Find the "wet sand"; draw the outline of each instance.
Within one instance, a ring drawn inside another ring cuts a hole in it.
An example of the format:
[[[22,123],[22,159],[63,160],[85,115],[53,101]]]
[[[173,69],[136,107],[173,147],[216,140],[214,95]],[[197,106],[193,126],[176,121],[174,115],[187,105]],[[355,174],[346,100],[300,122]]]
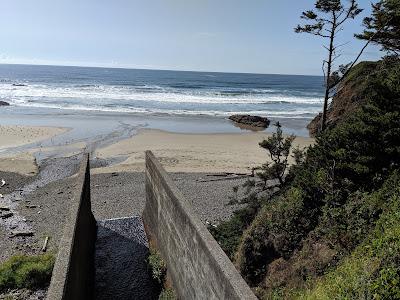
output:
[[[267,161],[269,155],[257,145],[274,130],[273,126],[264,131],[253,131],[240,129],[232,122],[225,119],[205,117],[188,118],[167,116],[141,116],[122,114],[101,114],[92,112],[78,114],[73,112],[53,112],[47,115],[45,111],[30,110],[29,115],[14,108],[8,114],[4,114],[0,122],[3,128],[8,128],[3,135],[8,137],[2,141],[4,147],[0,152],[0,170],[29,174],[34,174],[37,170],[36,165],[47,159],[70,156],[86,150],[103,161],[103,169],[97,169],[95,173],[144,171],[144,150],[152,150],[169,172],[249,172],[252,167],[259,166]],[[288,131],[301,132],[301,124],[296,120],[286,120],[283,129]],[[293,144],[305,147],[313,143],[313,139],[299,135]]]

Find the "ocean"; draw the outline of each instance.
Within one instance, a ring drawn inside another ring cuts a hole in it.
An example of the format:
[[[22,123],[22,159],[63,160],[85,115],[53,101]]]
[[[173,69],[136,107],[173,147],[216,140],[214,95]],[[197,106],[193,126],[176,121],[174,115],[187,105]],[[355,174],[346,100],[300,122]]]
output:
[[[311,119],[321,110],[323,95],[323,77],[317,76],[277,75],[175,71],[79,67],[18,65],[0,65],[0,100],[9,102],[13,107],[17,107],[80,111],[109,112],[148,115],[195,116],[208,116],[223,117],[239,113],[253,114],[280,119],[284,118]]]

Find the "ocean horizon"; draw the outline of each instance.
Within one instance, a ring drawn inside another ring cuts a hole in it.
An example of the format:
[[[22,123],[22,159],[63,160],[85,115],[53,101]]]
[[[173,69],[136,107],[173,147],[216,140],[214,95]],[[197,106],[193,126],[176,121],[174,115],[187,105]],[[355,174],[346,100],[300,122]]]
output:
[[[59,66],[22,65],[0,65],[0,100],[8,102],[13,106],[28,109],[42,108],[63,110],[109,112],[148,115],[196,116],[226,117],[238,113],[259,115],[279,119],[284,118],[311,119],[320,111],[323,97],[323,77],[319,76],[208,72],[155,70],[112,68]]]

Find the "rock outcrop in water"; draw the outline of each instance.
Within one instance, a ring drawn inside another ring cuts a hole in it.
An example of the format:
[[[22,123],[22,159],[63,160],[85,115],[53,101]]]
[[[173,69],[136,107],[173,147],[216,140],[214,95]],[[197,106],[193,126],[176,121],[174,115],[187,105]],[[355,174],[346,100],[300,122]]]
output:
[[[237,123],[249,126],[261,128],[266,128],[269,126],[270,122],[269,118],[264,117],[247,115],[237,114],[238,115],[233,115],[229,117],[229,119]]]
[[[10,104],[9,103],[4,101],[0,101],[0,106],[9,106]]]

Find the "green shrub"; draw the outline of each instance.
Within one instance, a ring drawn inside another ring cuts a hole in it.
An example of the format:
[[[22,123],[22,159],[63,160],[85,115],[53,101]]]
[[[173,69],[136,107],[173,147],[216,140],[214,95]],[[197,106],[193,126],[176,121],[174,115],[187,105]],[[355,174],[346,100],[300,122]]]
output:
[[[350,251],[360,244],[371,231],[374,227],[376,222],[387,205],[389,200],[396,191],[395,187],[400,184],[400,176],[399,172],[395,172],[383,185],[379,190],[369,193],[365,193],[357,192],[349,196],[348,200],[344,205],[337,207],[324,207],[322,215],[315,233],[333,247],[343,250]]]
[[[162,258],[159,252],[154,248],[150,246],[150,254],[147,260],[149,265],[151,269],[152,277],[159,285],[160,294],[159,297],[160,300],[173,300],[177,299],[174,290],[170,287],[166,287],[166,280],[167,266],[165,262]]]
[[[393,265],[382,267],[379,271],[377,277],[371,282],[370,286],[370,290],[373,298],[378,299],[400,299],[400,269],[398,263],[397,265]]]
[[[314,288],[304,293],[303,298],[308,299],[400,299],[400,186],[398,180],[396,185],[392,186],[392,195],[386,199],[387,205],[377,222],[374,230],[365,241],[354,250],[351,255],[345,258],[337,268],[329,272],[323,279],[319,280]],[[398,177],[398,173],[391,177]],[[389,182],[393,182],[390,178]]]
[[[232,217],[228,220],[220,223],[217,227],[212,226],[208,226],[208,229],[218,243],[230,259],[233,260],[236,252],[238,248],[242,234],[250,224],[254,218],[260,207],[259,203],[254,201],[250,201],[247,207],[238,210],[234,212]]]
[[[163,289],[159,297],[159,300],[176,300],[177,298],[175,293],[173,289],[169,288],[165,288],[167,289]]]
[[[265,272],[267,265],[276,258],[281,257],[288,257],[294,249],[293,247],[304,235],[304,231],[308,231],[310,225],[309,218],[305,218],[305,214],[310,211],[305,210],[302,190],[295,188],[291,188],[277,199],[272,202],[265,204],[249,228],[244,234],[239,247],[236,257],[236,263],[244,278],[252,285],[260,281]]]
[[[165,262],[162,258],[160,254],[156,249],[152,248],[150,248],[150,254],[148,257],[148,263],[151,269],[152,277],[155,280],[160,284],[164,284],[165,274],[166,276],[167,267]]]
[[[400,60],[395,60],[361,64],[351,72],[345,84],[351,85],[349,89],[356,89],[352,97],[362,99],[362,106],[342,121],[330,127],[316,138],[316,143],[307,150],[305,158],[291,168],[282,189],[261,209],[241,238],[236,256],[236,264],[249,285],[263,287],[265,274],[270,274],[269,264],[278,259],[284,259],[287,265],[293,264],[296,269],[313,262],[310,257],[302,258],[300,254],[305,244],[311,241],[315,245],[328,245],[336,254],[332,256],[331,261],[325,262],[310,277],[314,280],[328,273],[337,271],[336,281],[327,279],[324,291],[334,290],[341,298],[327,292],[331,299],[346,299],[372,297],[378,298],[393,297],[385,291],[384,286],[391,282],[397,283],[398,270],[392,268],[400,263],[394,260],[399,256],[392,253],[392,259],[385,255],[375,255],[369,256],[364,253],[357,259],[351,259],[365,241],[384,219],[394,196],[395,187],[399,185],[400,149]],[[292,279],[290,289],[296,290],[308,284],[307,279],[300,276]],[[391,235],[383,228],[375,237],[374,242]],[[324,299],[325,293],[320,292],[317,298]],[[384,241],[385,246],[391,245],[389,241]],[[280,291],[285,292],[284,286]]]
[[[43,255],[32,256],[18,255],[12,257],[1,265],[0,266],[0,292],[7,289],[22,288],[35,289],[44,287],[48,285],[50,281],[55,259],[52,254],[45,254]]]

